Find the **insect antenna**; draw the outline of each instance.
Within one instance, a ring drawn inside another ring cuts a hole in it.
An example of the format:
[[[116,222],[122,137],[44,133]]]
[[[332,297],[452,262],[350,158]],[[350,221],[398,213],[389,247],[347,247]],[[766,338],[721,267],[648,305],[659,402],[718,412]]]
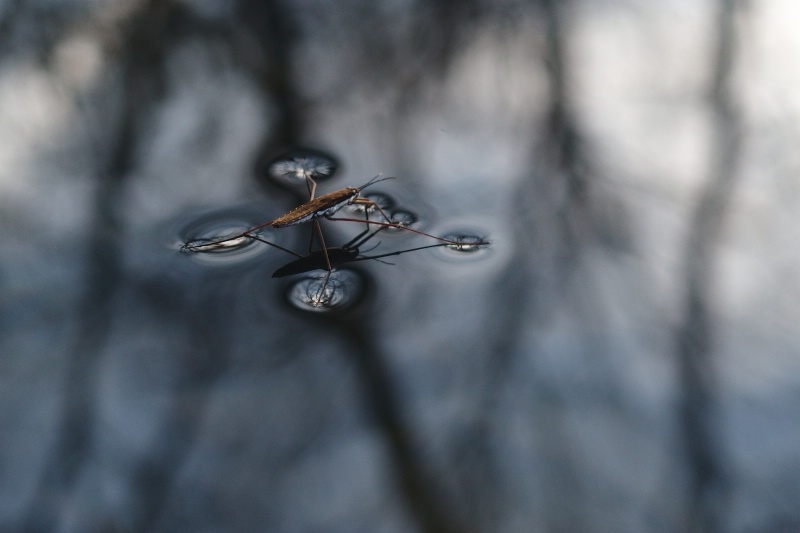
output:
[[[394,177],[385,177],[381,178],[381,174],[376,175],[376,176],[360,187],[358,189],[359,192],[368,187],[374,184],[384,181],[393,179],[397,179]]]

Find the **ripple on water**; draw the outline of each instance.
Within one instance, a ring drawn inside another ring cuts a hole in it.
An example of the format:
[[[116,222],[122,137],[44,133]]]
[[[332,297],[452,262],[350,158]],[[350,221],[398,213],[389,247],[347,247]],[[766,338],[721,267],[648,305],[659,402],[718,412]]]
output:
[[[420,221],[420,217],[416,214],[406,210],[395,210],[390,215],[392,222],[401,226],[405,226],[412,227]],[[394,232],[399,232],[403,229],[391,227],[387,231]]]
[[[266,175],[272,180],[280,184],[294,187],[305,183],[308,178],[319,181],[331,178],[336,172],[338,165],[333,157],[320,151],[308,149],[296,149],[289,152],[284,153],[272,159],[266,166]]]
[[[379,192],[372,192],[368,193],[360,194],[360,197],[367,199],[373,202],[376,205],[362,204],[352,204],[348,206],[348,210],[352,213],[373,213],[377,211],[376,206],[385,211],[391,209],[395,204],[395,200],[387,194]]]
[[[190,221],[180,229],[178,248],[194,260],[209,265],[229,265],[246,261],[261,255],[274,248],[269,243],[274,242],[275,236],[269,228],[262,228],[250,236],[242,235],[249,229],[259,224],[253,214],[238,210],[224,210],[202,216]]]
[[[471,261],[483,259],[489,254],[490,242],[478,233],[473,231],[461,231],[457,230],[446,233],[441,237],[453,243],[438,248],[441,256],[449,260],[456,261],[470,260]]]
[[[344,270],[335,270],[328,275],[328,273],[308,275],[294,281],[288,288],[286,296],[289,303],[300,310],[317,313],[322,313],[343,310],[352,306],[362,299],[366,284],[363,275],[355,271],[346,269]]]

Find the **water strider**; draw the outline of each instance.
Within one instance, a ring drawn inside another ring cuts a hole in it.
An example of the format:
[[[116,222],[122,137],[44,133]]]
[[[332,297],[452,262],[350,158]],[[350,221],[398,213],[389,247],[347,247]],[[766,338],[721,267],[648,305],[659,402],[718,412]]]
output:
[[[305,178],[311,183],[311,199],[281,216],[275,219],[248,229],[236,235],[215,240],[196,240],[185,243],[181,250],[192,252],[212,251],[231,241],[249,238],[261,241],[299,257],[301,255],[258,237],[257,232],[265,227],[282,228],[298,225],[309,221],[313,222],[321,242],[323,253],[326,248],[317,219],[322,218],[334,221],[345,221],[362,223],[407,231],[422,235],[456,247],[463,245],[463,243],[429,234],[410,227],[404,223],[393,221],[375,201],[360,196],[361,191],[370,185],[393,178],[381,178],[377,176],[360,187],[348,187],[314,198],[317,183],[309,177]],[[360,205],[370,208],[374,208],[384,217],[385,221],[368,220],[368,210],[365,210],[366,219],[350,218],[335,218],[331,216],[347,205]],[[482,246],[490,243],[480,242]]]
[[[309,201],[291,210],[284,215],[270,222],[269,225],[276,228],[289,227],[322,217],[329,217],[347,205],[362,205],[377,209],[386,220],[391,223],[390,219],[375,201],[359,196],[362,190],[376,183],[394,178],[388,177],[382,178],[378,175],[360,187],[347,187],[315,198],[316,182],[309,177],[307,181],[312,182]]]
[[[243,238],[256,238],[256,233],[260,230],[267,227],[282,228],[297,225],[323,217],[328,218],[346,205],[359,204],[376,208],[384,217],[388,224],[394,224],[376,202],[359,196],[361,191],[372,184],[389,179],[376,177],[360,187],[347,187],[315,198],[316,182],[309,176],[305,176],[309,185],[310,199],[306,202],[277,218],[249,229],[237,235],[207,242],[200,242],[190,241],[184,245],[183,250],[188,251],[207,251],[231,241]],[[321,233],[317,225],[317,230],[321,240],[324,243]]]
[[[346,262],[381,258],[421,249],[442,246],[449,246],[457,250],[464,250],[465,240],[443,238],[409,227],[408,222],[398,222],[391,219],[376,201],[359,195],[364,189],[376,183],[393,178],[376,176],[360,187],[347,187],[315,198],[316,183],[310,175],[305,176],[311,199],[277,218],[249,229],[236,235],[216,240],[196,240],[185,243],[181,250],[191,252],[208,252],[223,249],[230,243],[246,239],[253,239],[277,248],[297,257],[293,262],[277,270],[274,278],[324,268],[327,274],[316,296],[309,301],[315,307],[325,305],[332,273],[335,267]],[[359,248],[380,231],[389,228],[412,232],[437,240],[438,244],[372,256],[360,256]],[[306,223],[311,221],[322,248],[316,252],[309,251],[309,256],[303,256],[293,251],[260,237],[257,232],[267,227],[284,228]],[[347,244],[339,248],[327,247],[318,218],[334,221],[347,221],[367,224],[367,228]],[[349,205],[363,206],[365,218],[332,217],[344,207]],[[385,221],[369,220],[369,209],[376,209]],[[486,246],[488,242],[482,239],[474,240],[469,243],[470,246]],[[370,226],[379,226],[376,231],[369,233]]]

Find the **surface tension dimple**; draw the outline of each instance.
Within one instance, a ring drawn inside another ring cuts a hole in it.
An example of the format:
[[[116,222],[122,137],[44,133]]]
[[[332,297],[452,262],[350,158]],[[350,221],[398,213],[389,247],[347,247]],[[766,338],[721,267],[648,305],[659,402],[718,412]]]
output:
[[[442,237],[451,242],[440,248],[440,254],[451,261],[478,260],[486,257],[489,252],[489,242],[483,237],[471,231],[451,231]]]
[[[294,307],[304,311],[322,313],[345,309],[358,302],[363,295],[365,283],[363,277],[357,272],[350,270],[335,270],[329,273],[318,275],[308,275],[295,281],[287,290],[287,300]]]
[[[383,210],[389,210],[395,205],[395,201],[388,195],[380,192],[371,192],[362,195],[362,198],[372,201],[372,205],[366,204],[352,204],[347,208],[354,213],[366,213],[364,212],[372,213],[376,211],[376,206]]]
[[[336,172],[338,165],[332,157],[320,152],[308,150],[296,150],[274,158],[267,166],[267,173],[271,179],[291,185],[296,185],[310,179],[317,181],[332,177]]]
[[[406,210],[396,210],[391,213],[390,217],[393,223],[397,224],[399,227],[388,228],[388,231],[393,232],[402,232],[404,227],[408,227],[412,226],[418,222],[419,218],[416,214]]]
[[[181,244],[180,251],[185,252],[194,260],[208,264],[223,265],[244,261],[266,252],[272,247],[261,246],[259,239],[274,238],[268,228],[254,232],[253,237],[242,234],[251,227],[250,221],[242,214],[228,210],[199,218],[187,224],[179,233],[179,237]]]

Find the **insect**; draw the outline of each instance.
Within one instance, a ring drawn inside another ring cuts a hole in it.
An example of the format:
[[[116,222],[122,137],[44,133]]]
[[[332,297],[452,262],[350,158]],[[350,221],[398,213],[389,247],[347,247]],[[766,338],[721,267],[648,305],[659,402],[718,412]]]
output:
[[[361,191],[370,185],[393,178],[389,177],[379,179],[378,175],[360,187],[348,187],[314,198],[314,193],[316,189],[316,182],[308,178],[313,184],[311,188],[309,201],[295,208],[261,227],[268,225],[277,228],[289,227],[322,217],[329,217],[347,205],[359,204],[376,208],[387,221],[391,223],[391,219],[386,215],[377,203],[370,199],[359,196]]]
[[[259,230],[268,227],[283,228],[301,224],[309,221],[313,221],[324,251],[325,245],[321,230],[316,219],[323,217],[328,218],[346,205],[359,204],[376,208],[389,224],[394,224],[376,202],[360,196],[361,191],[369,186],[392,178],[381,178],[377,176],[360,187],[347,187],[315,198],[316,182],[308,175],[310,200],[306,202],[277,218],[249,229],[237,235],[217,240],[200,242],[196,241],[186,243],[183,248],[186,251],[208,251],[231,241],[235,241],[244,238],[254,238]]]
[[[371,185],[393,178],[381,178],[377,176],[360,187],[348,187],[314,198],[316,184],[310,177],[306,177],[311,183],[311,199],[277,218],[251,228],[239,234],[221,239],[213,240],[196,240],[185,243],[181,250],[195,252],[210,251],[224,246],[228,243],[245,238],[250,238],[269,244],[299,257],[296,253],[258,237],[258,231],[267,227],[282,228],[298,225],[309,221],[313,222],[322,247],[321,251],[325,253],[327,249],[317,218],[324,218],[334,221],[342,221],[357,222],[389,228],[400,229],[435,239],[443,243],[458,246],[463,244],[456,241],[446,239],[429,234],[392,220],[377,203],[370,199],[359,196],[362,190]],[[365,219],[347,218],[336,218],[331,216],[347,205],[358,204],[375,208],[383,217],[385,221],[369,220],[367,210]]]
[[[234,236],[213,240],[202,239],[188,242],[183,245],[182,251],[200,252],[220,250],[242,239],[253,239],[275,247],[297,257],[295,261],[276,271],[274,278],[317,269],[323,264],[327,274],[319,292],[312,302],[316,306],[322,305],[334,267],[346,262],[400,255],[403,251],[373,256],[360,256],[359,247],[383,229],[392,228],[404,230],[438,240],[439,244],[411,249],[405,251],[448,245],[462,249],[464,242],[440,237],[412,228],[407,225],[393,221],[374,200],[360,196],[364,189],[374,184],[391,178],[381,178],[379,174],[360,187],[347,187],[315,198],[316,183],[310,176],[306,176],[310,199],[306,202],[277,218],[251,228]],[[265,227],[283,228],[302,224],[311,221],[321,246],[320,251],[312,252],[309,246],[309,256],[303,256],[260,237],[257,233]],[[368,228],[342,247],[327,247],[318,218],[334,221],[345,221],[365,223]],[[342,218],[332,217],[346,205],[362,205],[366,207],[364,219],[346,217]],[[375,208],[386,221],[369,220],[369,208]],[[469,245],[481,246],[489,243],[482,240]],[[369,233],[370,226],[379,226],[376,231]]]

